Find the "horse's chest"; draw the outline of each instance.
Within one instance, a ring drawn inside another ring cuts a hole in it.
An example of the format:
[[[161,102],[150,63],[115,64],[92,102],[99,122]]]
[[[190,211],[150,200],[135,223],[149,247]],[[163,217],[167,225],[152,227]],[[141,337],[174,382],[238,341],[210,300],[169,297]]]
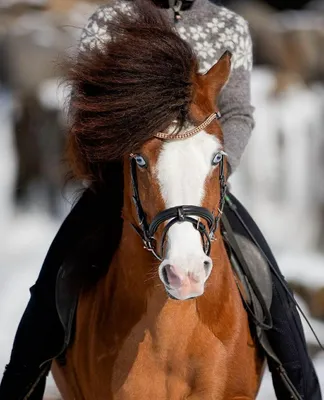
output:
[[[112,385],[114,398],[123,400],[134,399],[147,399],[154,398],[162,400],[178,400],[197,395],[197,398],[222,399],[225,377],[218,374],[226,374],[225,362],[226,352],[219,340],[204,326],[195,318],[177,320],[176,316],[172,319],[162,320],[154,327],[147,327],[142,333],[140,342],[137,330],[141,330],[141,323],[136,327],[120,349],[114,363],[112,378]],[[214,378],[218,375],[218,379]]]
[[[215,400],[234,399],[237,393],[255,393],[257,384],[249,378],[255,375],[255,350],[248,346],[247,339],[244,335],[243,324],[239,330],[234,323],[230,324],[231,329],[230,340],[219,339],[213,332],[218,332],[214,325],[219,325],[219,320],[215,318],[213,327],[206,326],[206,318],[197,312],[197,307],[195,301],[177,302],[169,301],[162,303],[150,301],[140,312],[127,312],[130,303],[121,308],[121,302],[111,308],[110,318],[105,321],[105,325],[97,323],[89,324],[88,319],[79,318],[79,325],[85,329],[79,329],[80,335],[77,339],[78,344],[74,350],[74,363],[77,374],[76,380],[85,400],[144,400],[148,399],[169,400]],[[243,362],[251,365],[250,370],[241,368]],[[83,351],[86,355],[86,361],[80,356]],[[235,342],[243,344],[238,349]]]

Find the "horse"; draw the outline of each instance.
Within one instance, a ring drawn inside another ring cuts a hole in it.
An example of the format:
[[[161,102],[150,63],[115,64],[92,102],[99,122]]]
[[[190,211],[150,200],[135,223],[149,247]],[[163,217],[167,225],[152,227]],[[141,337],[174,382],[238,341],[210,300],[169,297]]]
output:
[[[65,355],[65,362],[53,361],[52,373],[64,400],[127,399],[184,399],[247,400],[255,399],[262,379],[264,360],[243,305],[236,277],[232,270],[222,237],[220,223],[226,190],[227,165],[216,99],[230,76],[231,55],[226,51],[206,74],[200,73],[198,61],[190,46],[175,32],[166,14],[147,2],[136,0],[129,13],[115,9],[113,21],[107,21],[110,40],[103,42],[102,46],[79,54],[70,69],[72,115],[67,153],[76,177],[98,185],[105,181],[104,167],[113,160],[120,165],[122,185],[122,228],[121,239],[105,274],[93,284],[82,289],[77,306],[74,337]],[[116,187],[108,187],[113,197]]]

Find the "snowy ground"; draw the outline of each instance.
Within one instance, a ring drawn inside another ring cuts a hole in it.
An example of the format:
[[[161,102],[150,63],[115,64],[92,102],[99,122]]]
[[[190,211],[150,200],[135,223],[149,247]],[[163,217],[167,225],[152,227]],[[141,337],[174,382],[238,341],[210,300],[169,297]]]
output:
[[[17,213],[12,211],[11,200],[11,192],[15,171],[14,155],[11,140],[9,118],[9,98],[0,93],[0,124],[1,128],[0,145],[0,245],[0,291],[1,295],[0,310],[0,373],[8,360],[15,332],[20,319],[29,297],[28,289],[34,283],[47,250],[58,228],[61,221],[52,219],[42,211],[42,207],[36,204],[32,210]],[[288,277],[302,280],[313,286],[324,284],[324,275],[323,271],[324,259],[322,255],[301,253],[303,254],[282,254],[278,256],[284,273]],[[269,400],[275,399],[268,373],[264,379],[261,391],[258,399]],[[324,390],[324,354],[320,353],[314,361]],[[314,326],[322,342],[324,342],[324,324],[314,321]],[[309,331],[305,328],[309,343],[315,343]],[[53,392],[53,383],[49,380],[48,391]],[[65,205],[65,213],[69,206]]]

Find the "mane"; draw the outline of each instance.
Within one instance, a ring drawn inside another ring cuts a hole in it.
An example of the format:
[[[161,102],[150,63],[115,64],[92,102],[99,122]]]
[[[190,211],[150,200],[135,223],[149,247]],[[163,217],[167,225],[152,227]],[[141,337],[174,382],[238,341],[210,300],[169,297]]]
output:
[[[68,136],[68,146],[67,157],[77,178],[85,178],[93,182],[103,179],[102,170],[105,163],[114,160],[120,160],[126,155],[136,150],[159,131],[164,130],[175,120],[179,121],[178,129],[181,129],[188,115],[188,109],[192,99],[192,78],[197,69],[198,63],[196,57],[188,44],[180,38],[171,24],[167,14],[146,0],[137,0],[129,3],[128,11],[123,13],[116,7],[112,22],[108,19],[106,29],[110,39],[104,41],[100,47],[82,52],[76,58],[69,70],[68,79],[72,87],[70,105],[70,118],[71,124]]]

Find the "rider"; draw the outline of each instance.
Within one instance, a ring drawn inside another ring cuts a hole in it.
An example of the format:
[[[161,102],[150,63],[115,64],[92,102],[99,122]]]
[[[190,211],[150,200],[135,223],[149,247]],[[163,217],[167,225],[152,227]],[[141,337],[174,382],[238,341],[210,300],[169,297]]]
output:
[[[90,185],[85,191],[60,228],[48,252],[36,283],[31,289],[31,298],[19,325],[16,335],[10,361],[6,368],[0,388],[0,400],[14,400],[23,399],[38,400],[42,399],[47,375],[53,358],[60,354],[69,342],[57,312],[56,282],[61,266],[67,263],[77,266],[79,272],[88,273],[95,279],[102,272],[101,265],[107,266],[118,244],[121,232],[121,221],[120,216],[122,201],[104,187]],[[191,44],[200,59],[202,71],[209,69],[226,49],[233,53],[231,75],[219,99],[225,148],[231,172],[236,169],[253,128],[253,108],[250,104],[250,75],[252,67],[252,46],[247,23],[243,18],[225,8],[218,6],[211,0],[185,0],[170,4],[162,0],[154,0],[157,6],[167,9],[180,35]],[[268,338],[273,349],[279,357],[290,379],[302,398],[309,400],[321,400],[321,395],[316,373],[307,352],[305,340],[299,316],[294,303],[281,284],[282,277],[272,253],[258,228],[248,213],[232,194],[228,194],[229,200],[224,210],[233,230],[249,238],[239,221],[238,215],[248,227],[277,273],[273,273],[273,298],[271,308],[273,327],[268,333]],[[80,51],[87,51],[98,48],[109,36],[105,30],[105,21],[112,17],[112,6],[102,6],[95,12],[81,36]],[[288,399],[290,394],[280,378],[280,374],[275,364],[269,363],[278,399]],[[126,3],[116,0],[116,5],[127,10]],[[118,168],[117,164],[111,163],[106,168]],[[112,186],[107,182],[107,188]],[[69,296],[68,290],[64,295]]]

